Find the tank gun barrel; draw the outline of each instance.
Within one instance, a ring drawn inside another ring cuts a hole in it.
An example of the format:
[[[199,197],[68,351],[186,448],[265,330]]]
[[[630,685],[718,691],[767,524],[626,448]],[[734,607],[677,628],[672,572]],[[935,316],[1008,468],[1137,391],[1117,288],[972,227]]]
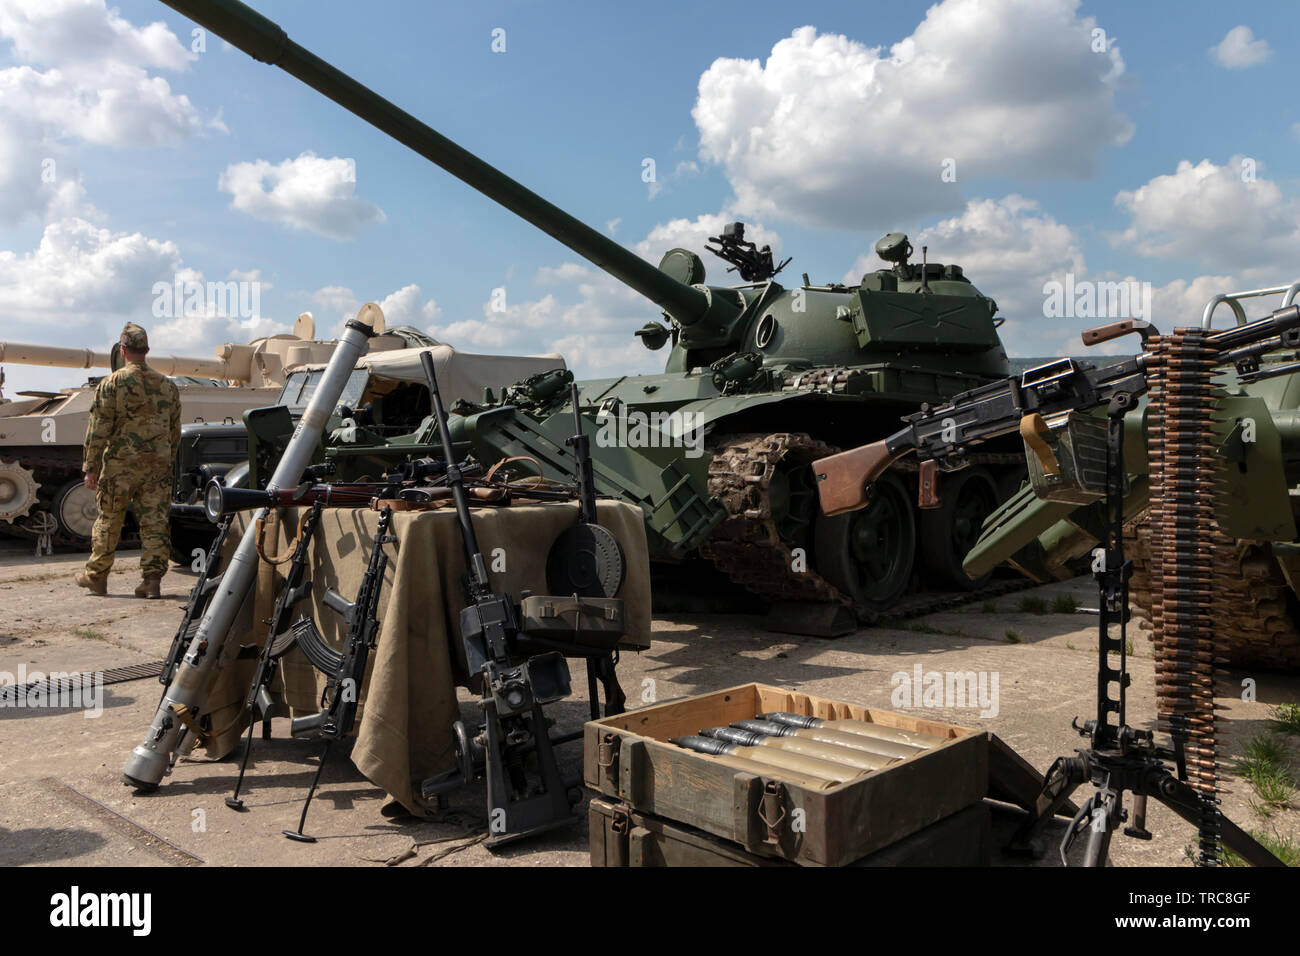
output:
[[[100,368],[109,369],[113,367],[111,352],[97,352],[89,349],[0,342],[0,366],[5,363],[52,367],[84,369]],[[225,360],[157,354],[150,351],[147,361],[149,365],[164,374],[230,380],[240,380],[241,376],[232,370]]]
[[[543,231],[655,303],[681,325],[689,327],[711,313],[721,319],[733,318],[740,310],[739,304],[716,295],[713,291],[680,283],[616,242],[568,214],[290,39],[280,26],[237,0],[163,0],[167,5],[261,62],[279,67]]]

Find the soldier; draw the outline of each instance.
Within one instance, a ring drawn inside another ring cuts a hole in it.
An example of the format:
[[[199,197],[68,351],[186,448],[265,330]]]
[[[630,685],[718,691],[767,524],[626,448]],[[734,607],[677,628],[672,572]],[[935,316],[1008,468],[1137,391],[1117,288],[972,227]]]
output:
[[[173,461],[180,441],[180,398],[176,386],[165,376],[145,364],[148,342],[145,330],[134,323],[126,323],[119,339],[126,364],[99,383],[91,408],[84,446],[83,469],[85,487],[96,491],[99,514],[92,531],[92,553],[83,572],[77,574],[76,583],[96,595],[107,595],[107,581],[125,514],[133,501],[140,528],[142,581],[134,591],[136,597],[158,598],[170,556],[169,513]]]

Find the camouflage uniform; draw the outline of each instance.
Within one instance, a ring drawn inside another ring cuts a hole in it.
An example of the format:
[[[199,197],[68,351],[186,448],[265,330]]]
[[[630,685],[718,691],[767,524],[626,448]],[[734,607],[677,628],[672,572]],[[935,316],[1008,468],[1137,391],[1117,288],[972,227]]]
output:
[[[105,575],[111,567],[125,514],[134,501],[142,545],[141,575],[165,575],[170,557],[169,518],[172,465],[180,440],[180,398],[177,388],[166,376],[142,363],[129,363],[99,383],[91,408],[84,446],[83,472],[99,475],[97,498],[99,513],[92,530],[92,553],[85,570],[94,575]],[[145,331],[129,322],[122,336],[123,344],[142,352],[148,348]]]

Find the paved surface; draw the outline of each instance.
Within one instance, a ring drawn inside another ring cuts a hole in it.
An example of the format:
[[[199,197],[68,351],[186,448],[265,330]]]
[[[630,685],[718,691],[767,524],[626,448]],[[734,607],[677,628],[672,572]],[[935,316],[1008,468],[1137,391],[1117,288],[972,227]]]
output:
[[[286,722],[276,721],[277,740],[257,743],[242,815],[223,806],[237,771],[237,761],[182,762],[155,795],[138,796],[118,782],[123,762],[150,722],[161,688],[153,679],[106,686],[101,714],[90,719],[80,711],[0,707],[0,865],[61,865],[332,864],[468,865],[587,865],[586,813],[573,827],[494,853],[473,842],[484,813],[482,785],[455,794],[443,822],[385,816],[386,796],[340,758],[330,763],[307,829],[321,839],[314,845],[291,844],[279,832],[293,827],[314,768],[318,744],[286,738]],[[623,659],[622,680],[632,707],[755,680],[877,707],[903,710],[997,733],[1040,770],[1081,743],[1069,721],[1093,715],[1096,618],[1085,614],[1029,614],[1018,610],[1023,593],[999,598],[992,613],[977,605],[908,622],[907,629],[873,628],[834,641],[766,633],[759,618],[742,615],[665,614],[655,621],[652,649]],[[160,659],[169,644],[192,578],[178,571],[163,579],[164,601],[145,602],[129,596],[138,576],[138,558],[129,552],[114,570],[108,598],[93,598],[72,583],[83,557],[71,553],[36,560],[25,545],[0,543],[0,671],[94,671]],[[912,676],[918,664],[924,672],[973,671],[998,675],[997,713],[981,717],[979,707],[906,708],[891,700],[899,672]],[[1220,692],[1226,695],[1246,677],[1257,681],[1255,702],[1221,696],[1229,766],[1249,736],[1268,727],[1272,704],[1300,700],[1300,677],[1233,673]],[[1148,824],[1156,838],[1149,844],[1117,836],[1111,856],[1118,865],[1185,864],[1195,833],[1179,819],[1153,803]],[[1231,778],[1224,810],[1239,823],[1300,839],[1300,810],[1291,807],[1264,817],[1254,810],[1250,785]],[[1149,645],[1137,635],[1129,722],[1142,727],[1155,716]],[[1047,598],[1069,592],[1085,607],[1097,603],[1090,579],[1081,579],[1024,593]],[[554,706],[561,730],[576,728],[587,715],[584,700]],[[563,772],[580,776],[578,744],[561,747]],[[1293,765],[1300,768],[1300,738],[1289,737]],[[574,687],[586,688],[580,662],[574,662]],[[463,716],[472,722],[477,709],[463,694]]]

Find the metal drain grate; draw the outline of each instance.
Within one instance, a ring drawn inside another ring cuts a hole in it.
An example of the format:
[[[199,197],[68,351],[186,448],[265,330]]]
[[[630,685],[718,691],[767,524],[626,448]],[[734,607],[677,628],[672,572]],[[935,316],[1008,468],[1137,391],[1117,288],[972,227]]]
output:
[[[79,681],[62,679],[53,683],[48,678],[37,681],[33,681],[20,685],[9,685],[0,687],[0,704],[26,699],[33,691],[37,691],[43,696],[48,697],[60,695],[70,696],[74,688],[81,686]],[[100,674],[104,685],[157,677],[161,671],[164,662],[160,660],[141,664],[112,668],[99,672],[60,672],[92,676]]]

